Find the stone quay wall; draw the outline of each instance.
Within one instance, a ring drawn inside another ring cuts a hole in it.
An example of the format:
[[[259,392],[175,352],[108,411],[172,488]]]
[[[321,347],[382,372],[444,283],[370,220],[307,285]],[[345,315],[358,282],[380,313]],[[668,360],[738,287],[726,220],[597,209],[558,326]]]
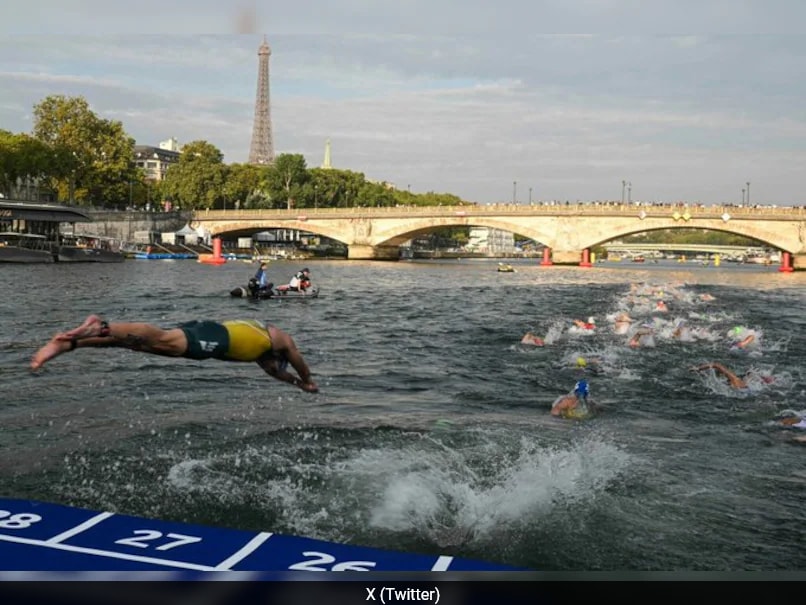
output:
[[[137,243],[144,243],[144,234],[151,232],[176,232],[186,225],[192,218],[192,213],[188,211],[162,212],[128,211],[90,211],[86,213],[94,220],[87,223],[77,223],[64,226],[63,232],[90,235],[96,235],[115,238],[124,242]]]

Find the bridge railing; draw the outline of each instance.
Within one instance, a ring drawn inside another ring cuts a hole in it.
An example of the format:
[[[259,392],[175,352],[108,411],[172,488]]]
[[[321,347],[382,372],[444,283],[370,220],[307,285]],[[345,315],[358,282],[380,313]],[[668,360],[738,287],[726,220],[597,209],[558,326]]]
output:
[[[267,209],[197,210],[193,212],[193,219],[200,221],[243,220],[258,220],[268,218],[306,220],[320,218],[382,218],[471,216],[547,216],[570,215],[621,216],[641,216],[645,218],[740,218],[756,217],[771,220],[798,220],[806,218],[806,208],[782,206],[743,207],[726,205],[709,206],[689,205],[635,205],[580,203],[579,204],[496,204],[461,206],[406,206],[327,208]]]

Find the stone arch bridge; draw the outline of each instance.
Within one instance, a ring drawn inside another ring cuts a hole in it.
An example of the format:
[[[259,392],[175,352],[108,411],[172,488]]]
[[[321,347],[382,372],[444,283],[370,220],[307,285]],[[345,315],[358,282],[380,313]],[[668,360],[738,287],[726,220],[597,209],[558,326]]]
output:
[[[282,228],[299,230],[328,237],[346,244],[349,259],[398,259],[400,244],[438,227],[477,226],[506,230],[533,239],[548,248],[543,264],[588,264],[589,248],[608,241],[643,231],[676,228],[692,228],[716,230],[754,238],[783,253],[783,263],[806,270],[806,209],[791,207],[686,206],[595,204],[542,205],[494,204],[486,205],[419,207],[413,206],[392,207],[314,208],[286,210],[200,210],[193,213],[191,223],[193,228],[203,227],[213,236],[251,234],[268,229]]]

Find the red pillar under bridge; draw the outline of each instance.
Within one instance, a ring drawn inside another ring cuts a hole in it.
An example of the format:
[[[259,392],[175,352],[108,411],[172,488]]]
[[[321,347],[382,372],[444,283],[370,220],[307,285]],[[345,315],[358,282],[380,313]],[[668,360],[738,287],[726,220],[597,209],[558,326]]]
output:
[[[580,252],[572,251],[564,251],[560,253],[555,253],[550,247],[544,247],[540,266],[551,266],[555,263],[569,265],[578,264],[579,267],[589,268],[593,266],[591,259],[591,252],[589,248],[584,249]],[[799,269],[806,269],[806,255],[794,255],[785,251],[781,253],[781,260],[778,271],[784,273],[789,273]],[[561,258],[554,258],[557,256]]]

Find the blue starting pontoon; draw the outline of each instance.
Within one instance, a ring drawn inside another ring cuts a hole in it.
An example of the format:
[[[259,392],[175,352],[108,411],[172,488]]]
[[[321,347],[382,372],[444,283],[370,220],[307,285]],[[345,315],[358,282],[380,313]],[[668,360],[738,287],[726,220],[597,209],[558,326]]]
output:
[[[5,571],[157,571],[204,572],[222,571],[265,572],[346,571],[519,571],[515,567],[439,555],[423,555],[341,544],[268,532],[245,531],[162,521],[28,500],[0,499],[0,569]]]

